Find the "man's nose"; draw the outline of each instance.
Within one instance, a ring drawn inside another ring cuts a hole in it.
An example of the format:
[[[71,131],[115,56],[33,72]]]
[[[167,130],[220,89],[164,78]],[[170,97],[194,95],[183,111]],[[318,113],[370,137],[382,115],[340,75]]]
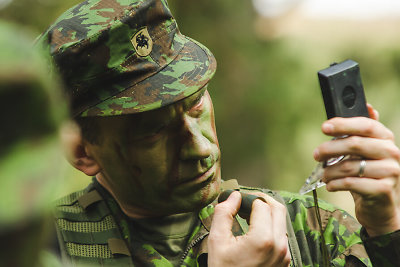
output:
[[[185,114],[182,121],[182,144],[181,148],[180,155],[181,160],[200,160],[208,157],[212,155],[212,145],[209,139],[205,136],[204,136],[200,125],[197,119],[189,116]]]

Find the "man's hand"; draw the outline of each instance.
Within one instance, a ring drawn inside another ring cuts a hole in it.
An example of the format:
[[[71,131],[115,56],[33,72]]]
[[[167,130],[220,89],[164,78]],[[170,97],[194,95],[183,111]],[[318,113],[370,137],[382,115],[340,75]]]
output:
[[[288,247],[288,240],[286,234],[286,210],[284,206],[265,194],[257,194],[265,199],[268,204],[262,201],[257,199],[253,202],[248,233],[242,236],[234,237],[231,231],[234,217],[237,213],[241,202],[241,196],[239,192],[233,192],[226,201],[216,205],[208,242],[209,253],[208,258],[208,263],[210,267],[221,266],[289,266],[290,262],[290,253]]]
[[[352,193],[355,203],[355,211],[357,219],[366,229],[370,236],[382,235],[400,229],[400,187],[399,183],[400,175],[400,149],[395,145],[393,133],[378,121],[378,113],[368,104],[371,119],[362,117],[348,118],[334,118],[329,120],[322,125],[322,131],[326,134],[332,136],[350,135],[346,138],[333,140],[322,144],[314,151],[314,158],[318,161],[324,161],[330,158],[342,155],[352,155],[349,159],[332,166],[326,167],[323,181],[327,184],[327,191],[342,191],[346,190]],[[360,169],[362,159],[366,162],[364,170]]]

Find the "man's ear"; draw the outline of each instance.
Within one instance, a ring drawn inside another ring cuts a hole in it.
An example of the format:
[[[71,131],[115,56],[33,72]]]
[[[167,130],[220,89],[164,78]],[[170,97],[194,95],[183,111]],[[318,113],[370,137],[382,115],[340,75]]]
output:
[[[74,122],[69,121],[62,126],[61,133],[61,137],[62,143],[66,157],[70,164],[77,169],[89,176],[93,176],[100,172],[101,168],[100,167],[94,158],[90,155],[88,145],[84,142],[78,125]]]

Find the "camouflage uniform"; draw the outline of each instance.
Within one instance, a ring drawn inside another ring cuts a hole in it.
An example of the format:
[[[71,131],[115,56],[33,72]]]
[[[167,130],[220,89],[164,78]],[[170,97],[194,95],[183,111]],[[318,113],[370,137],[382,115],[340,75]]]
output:
[[[209,50],[197,42],[181,34],[165,0],[87,0],[65,12],[40,38],[41,45],[51,54],[65,82],[71,105],[72,114],[76,117],[107,116],[130,114],[152,110],[171,104],[193,94],[205,86],[215,73],[216,61]],[[83,191],[76,192],[60,200],[57,205],[56,218],[63,254],[75,263],[126,266],[167,266],[171,264],[155,248],[148,244],[133,246],[131,240],[135,234],[130,230],[128,219],[121,211],[115,200],[95,181]],[[321,210],[325,240],[334,266],[372,266],[359,235],[360,225],[346,213],[322,201]],[[320,237],[314,213],[314,205],[311,197],[282,192],[283,201],[287,207],[296,245],[301,253],[302,266],[313,266],[321,264]],[[207,237],[214,209],[212,204],[199,211],[198,225],[194,228],[182,258],[181,266],[205,266],[207,262]],[[370,240],[365,236],[365,245],[373,262],[378,266],[395,266],[400,260],[394,258],[395,243],[399,243],[398,232],[387,236],[379,237]],[[237,216],[233,231],[237,235],[243,234],[248,226],[245,222]],[[279,199],[279,195],[267,190],[263,190]],[[260,190],[241,187],[245,191]],[[296,249],[291,247],[293,256]]]
[[[56,221],[61,239],[62,251],[73,264],[109,266],[174,266],[151,245],[144,243],[133,246],[132,238],[135,234],[130,226],[129,220],[120,209],[117,203],[101,185],[94,179],[92,184],[82,191],[76,192],[61,199],[57,202]],[[368,238],[363,229],[360,239],[360,225],[347,213],[321,200],[319,206],[322,219],[325,240],[331,260],[331,266],[372,266],[371,261],[377,266],[398,266],[399,258],[399,232],[378,237]],[[297,265],[292,257],[292,266],[321,266],[322,262],[321,249],[321,239],[316,216],[314,202],[312,197],[285,192],[280,193],[248,187],[240,187],[241,191],[248,192],[261,191],[279,199],[281,195],[287,208],[290,220],[301,255],[301,265]],[[198,211],[199,223],[194,229],[182,255],[179,266],[207,266],[207,239],[213,215],[215,202]],[[244,234],[248,228],[247,222],[236,215],[233,227],[233,232],[235,236]],[[291,252],[293,256],[295,248],[291,247]],[[364,246],[368,249],[368,255],[365,250]]]
[[[0,26],[0,121],[2,127],[0,134],[0,266],[57,266],[58,260],[46,252],[41,251],[44,247],[47,240],[51,222],[47,216],[51,209],[51,203],[56,198],[55,190],[60,185],[64,163],[57,140],[57,134],[58,126],[66,115],[66,105],[59,101],[61,90],[56,81],[48,76],[48,63],[43,59],[44,55],[33,49],[33,35],[27,30],[15,25],[1,21]]]

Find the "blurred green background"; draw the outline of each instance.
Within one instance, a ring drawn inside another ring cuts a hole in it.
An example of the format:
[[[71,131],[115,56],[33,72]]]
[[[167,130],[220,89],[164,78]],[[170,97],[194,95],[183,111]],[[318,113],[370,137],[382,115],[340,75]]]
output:
[[[316,73],[320,69],[328,67],[330,63],[351,59],[359,61],[367,99],[380,112],[381,120],[398,135],[400,131],[400,108],[398,103],[400,98],[400,59],[399,34],[400,18],[395,16],[358,17],[351,14],[340,16],[329,16],[317,10],[316,15],[304,10],[304,1],[283,1],[286,5],[279,14],[261,16],[252,3],[263,1],[213,0],[169,0],[170,5],[183,33],[203,43],[212,50],[218,61],[218,72],[209,87],[214,102],[217,128],[222,154],[222,175],[224,179],[237,178],[241,184],[264,187],[280,190],[298,191],[304,181],[316,164],[312,156],[313,149],[322,142],[330,139],[321,133],[320,126],[325,119],[325,114]],[[0,0],[0,16],[4,19],[25,25],[38,34],[42,31],[66,9],[76,4],[79,0],[56,1],[52,0]],[[91,179],[70,168],[63,193],[82,188]],[[348,194],[328,193],[321,189],[320,196],[352,211]],[[274,10],[273,1],[266,0],[266,10]],[[391,1],[382,1],[382,6]]]

